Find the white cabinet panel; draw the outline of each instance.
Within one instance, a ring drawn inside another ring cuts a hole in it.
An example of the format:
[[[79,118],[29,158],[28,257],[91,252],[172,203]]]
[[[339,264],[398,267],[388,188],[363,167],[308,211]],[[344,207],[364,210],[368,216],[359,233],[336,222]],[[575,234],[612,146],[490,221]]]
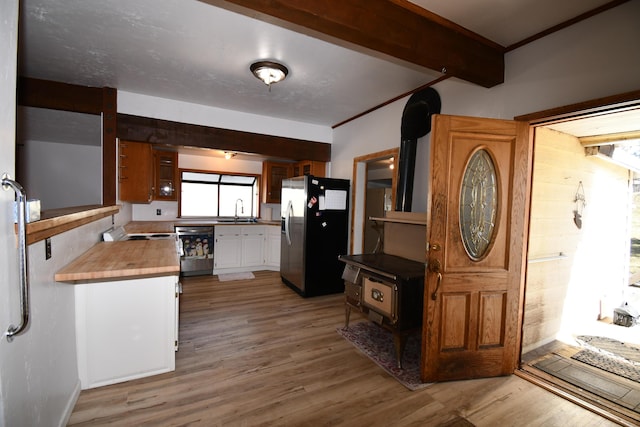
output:
[[[76,310],[76,337],[79,375],[82,389],[92,388],[175,370],[176,311],[176,284],[179,276],[160,277],[101,282],[74,285]]]
[[[214,267],[214,274],[261,270],[259,269],[279,270],[280,248],[280,226],[250,225],[246,226],[234,225],[215,226]]]
[[[266,229],[266,239],[265,258],[265,262],[266,266],[271,267],[276,270],[279,270],[280,265],[281,241],[281,230],[279,226],[267,226]]]

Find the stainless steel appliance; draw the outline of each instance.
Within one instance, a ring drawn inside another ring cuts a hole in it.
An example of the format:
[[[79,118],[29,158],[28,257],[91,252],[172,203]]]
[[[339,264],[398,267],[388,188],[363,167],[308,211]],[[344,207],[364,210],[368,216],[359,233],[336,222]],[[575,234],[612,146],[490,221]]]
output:
[[[212,275],[214,263],[214,251],[213,226],[176,226],[175,230],[182,247],[182,252],[180,260],[181,270],[181,275],[185,276],[204,275]]]
[[[282,281],[304,297],[343,292],[344,284],[341,278],[343,267],[337,256],[347,254],[349,181],[340,179],[322,178],[308,175],[282,180],[281,216],[281,257],[280,270]]]

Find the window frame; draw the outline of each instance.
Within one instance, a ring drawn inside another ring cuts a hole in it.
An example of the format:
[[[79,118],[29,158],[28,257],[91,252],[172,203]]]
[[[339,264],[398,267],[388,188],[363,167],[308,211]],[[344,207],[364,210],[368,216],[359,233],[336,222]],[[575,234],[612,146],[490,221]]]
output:
[[[184,172],[191,173],[198,173],[212,175],[218,175],[218,182],[216,183],[211,182],[212,185],[242,185],[240,184],[232,184],[220,183],[223,176],[234,176],[251,177],[255,178],[255,183],[251,186],[256,186],[256,218],[260,217],[261,185],[261,174],[232,172],[208,170],[192,169],[184,169],[180,168],[178,172],[178,218],[202,218],[203,216],[182,216],[182,190],[183,174]],[[218,191],[218,215],[220,211],[220,194]],[[215,215],[213,216],[205,216],[207,218],[220,218],[223,216]],[[187,180],[187,182],[197,182],[195,181],[191,181]]]

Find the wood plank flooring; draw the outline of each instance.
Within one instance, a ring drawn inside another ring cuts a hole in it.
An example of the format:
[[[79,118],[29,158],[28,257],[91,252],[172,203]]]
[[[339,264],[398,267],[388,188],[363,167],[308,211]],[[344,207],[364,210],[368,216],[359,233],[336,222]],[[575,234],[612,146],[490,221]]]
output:
[[[277,272],[256,272],[254,280],[219,282],[215,276],[184,278],[180,312],[180,349],[177,354],[175,372],[81,392],[69,423],[74,426],[129,425],[178,426],[408,426],[612,426],[611,422],[514,375],[498,378],[438,383],[418,391],[409,391],[337,334],[335,329],[344,325],[344,312],[342,294],[304,299],[282,284]]]

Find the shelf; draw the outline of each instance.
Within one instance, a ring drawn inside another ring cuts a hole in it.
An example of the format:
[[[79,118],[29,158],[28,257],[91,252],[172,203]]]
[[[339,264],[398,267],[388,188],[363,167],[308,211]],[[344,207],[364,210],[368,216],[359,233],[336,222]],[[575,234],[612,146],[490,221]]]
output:
[[[385,217],[369,217],[370,220],[378,222],[385,222],[406,224],[417,225],[427,225],[427,214],[424,212],[410,212],[388,211]]]

